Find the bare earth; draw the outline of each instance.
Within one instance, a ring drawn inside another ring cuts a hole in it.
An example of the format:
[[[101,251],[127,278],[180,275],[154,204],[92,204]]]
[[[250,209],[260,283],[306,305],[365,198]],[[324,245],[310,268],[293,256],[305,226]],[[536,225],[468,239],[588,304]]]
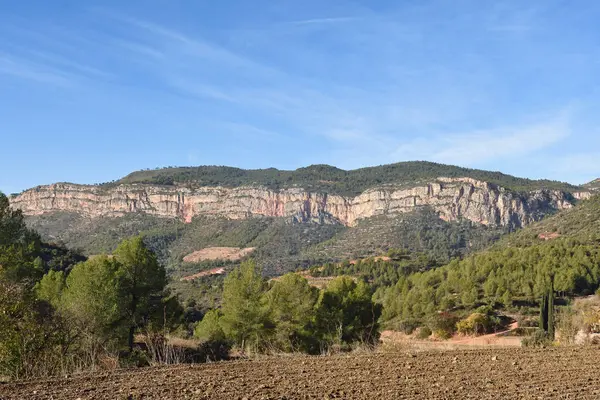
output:
[[[256,248],[219,247],[212,247],[208,248],[205,248],[187,255],[183,259],[183,261],[193,263],[208,260],[222,260],[237,261],[253,252]]]
[[[23,382],[0,385],[0,399],[235,399],[329,399],[333,398],[356,399],[600,399],[600,375],[597,367],[600,363],[600,349],[588,347],[537,350],[523,349],[503,349],[436,351],[409,354],[405,352],[397,353],[357,354],[326,357],[273,357],[250,361],[240,361],[120,371],[48,381]]]
[[[198,273],[181,278],[181,281],[189,281],[205,276],[217,275],[221,275],[225,273],[225,268],[221,267],[220,268],[216,268],[204,271],[202,271]]]
[[[463,336],[457,335],[448,340],[420,340],[416,339],[411,335],[407,335],[401,332],[385,330],[381,334],[381,339],[384,344],[394,346],[401,346],[424,350],[443,349],[448,350],[452,349],[479,348],[495,347],[500,348],[513,347],[520,348],[523,337],[517,336],[506,336],[504,335],[514,330],[519,326],[516,322],[511,324],[507,330],[490,334],[479,336]]]

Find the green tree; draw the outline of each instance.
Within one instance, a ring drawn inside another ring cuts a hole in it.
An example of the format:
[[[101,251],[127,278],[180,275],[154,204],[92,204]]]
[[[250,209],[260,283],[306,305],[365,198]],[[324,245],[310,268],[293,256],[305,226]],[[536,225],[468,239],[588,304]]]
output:
[[[256,350],[260,349],[266,338],[268,327],[267,313],[263,304],[263,296],[265,292],[266,285],[259,269],[253,260],[247,260],[235,269],[225,278],[223,289],[221,325],[227,337],[244,349],[251,346]]]
[[[144,243],[140,236],[123,241],[116,249],[113,254],[118,263],[120,298],[120,304],[128,320],[128,349],[133,349],[135,330],[144,325],[151,319],[151,314],[156,314],[156,310],[161,308],[166,282],[166,275],[164,267],[159,264],[155,255]]]
[[[121,265],[113,258],[106,256],[97,256],[75,266],[67,278],[65,287],[59,303],[59,308],[69,320],[74,331],[74,335],[80,336],[86,351],[95,352],[102,348],[118,348],[120,344],[124,344],[126,313],[122,296],[120,272]],[[41,293],[54,293],[55,278],[48,278],[40,288]]]
[[[66,330],[61,319],[57,317],[47,303],[36,301],[32,295],[31,290],[24,285],[14,283],[0,279],[0,376],[6,376],[21,379],[51,375],[60,372],[61,363],[68,341],[65,334]]]
[[[328,343],[346,343],[359,342],[373,345],[379,339],[378,321],[382,311],[381,305],[372,301],[370,289],[364,282],[356,282],[348,276],[340,276],[331,281],[325,290],[320,293],[317,305],[317,320],[316,324],[324,341]]]
[[[43,262],[41,267],[40,260],[36,260],[40,250],[40,241],[39,236],[27,228],[21,211],[12,209],[6,196],[0,192],[0,278],[19,283],[24,283],[31,286],[43,275]]]
[[[35,289],[37,298],[48,302],[55,308],[59,309],[63,291],[65,287],[65,277],[63,271],[58,271],[50,270],[42,279],[41,281],[36,284]]]
[[[226,338],[220,322],[221,316],[219,310],[209,310],[204,316],[202,320],[197,323],[194,330],[194,336],[202,341],[206,342],[215,341],[224,341]]]
[[[292,351],[296,350],[310,351],[310,345],[314,336],[311,330],[315,315],[315,305],[318,298],[318,290],[310,286],[305,278],[295,273],[288,273],[273,283],[266,295],[266,302],[270,318],[274,325],[274,336],[276,345],[284,351]]]
[[[23,215],[21,210],[15,210],[11,208],[8,198],[0,191],[0,246],[6,246],[15,244],[28,245],[29,243],[39,241],[39,236],[29,229],[25,224]]]

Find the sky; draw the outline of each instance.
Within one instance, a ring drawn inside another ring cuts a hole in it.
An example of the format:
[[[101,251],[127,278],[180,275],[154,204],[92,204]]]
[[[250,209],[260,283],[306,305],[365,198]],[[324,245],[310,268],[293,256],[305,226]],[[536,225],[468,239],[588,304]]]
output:
[[[248,168],[294,169],[313,164],[329,164],[348,169],[411,160],[425,160],[504,172],[522,177],[555,179],[580,184],[600,176],[600,2],[555,0],[508,1],[454,0],[189,0],[53,0],[0,1],[0,190],[9,193],[52,182],[100,183],[119,178],[135,170],[176,165],[227,165]]]

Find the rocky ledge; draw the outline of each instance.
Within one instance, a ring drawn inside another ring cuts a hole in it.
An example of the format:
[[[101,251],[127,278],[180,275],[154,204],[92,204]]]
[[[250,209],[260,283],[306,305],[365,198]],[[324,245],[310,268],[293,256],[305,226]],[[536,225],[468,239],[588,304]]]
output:
[[[469,178],[441,178],[409,188],[386,186],[369,189],[354,198],[307,191],[301,188],[273,190],[262,187],[206,187],[192,188],[172,186],[135,185],[122,185],[111,187],[79,185],[62,183],[36,187],[11,198],[12,207],[22,209],[25,215],[37,215],[59,211],[79,213],[89,217],[118,217],[128,213],[141,212],[162,217],[179,218],[189,223],[197,215],[212,215],[235,219],[241,219],[253,216],[288,217],[298,222],[340,223],[349,226],[355,225],[359,220],[379,215],[390,215],[412,211],[417,207],[430,206],[444,219],[449,221],[465,219],[485,225],[514,227],[520,227],[537,220],[550,213],[572,207],[577,200],[591,197],[590,192],[584,191],[572,193],[543,189],[526,193],[516,193],[495,185]]]

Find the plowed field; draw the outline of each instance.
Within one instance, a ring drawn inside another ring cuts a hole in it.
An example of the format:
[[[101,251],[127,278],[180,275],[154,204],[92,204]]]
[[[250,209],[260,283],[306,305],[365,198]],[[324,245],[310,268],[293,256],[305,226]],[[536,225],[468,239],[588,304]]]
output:
[[[408,353],[387,353],[316,357],[291,356],[209,364],[119,371],[47,381],[22,382],[0,385],[0,399],[253,399],[542,399],[600,399],[600,348],[555,348],[543,350],[506,349]]]

